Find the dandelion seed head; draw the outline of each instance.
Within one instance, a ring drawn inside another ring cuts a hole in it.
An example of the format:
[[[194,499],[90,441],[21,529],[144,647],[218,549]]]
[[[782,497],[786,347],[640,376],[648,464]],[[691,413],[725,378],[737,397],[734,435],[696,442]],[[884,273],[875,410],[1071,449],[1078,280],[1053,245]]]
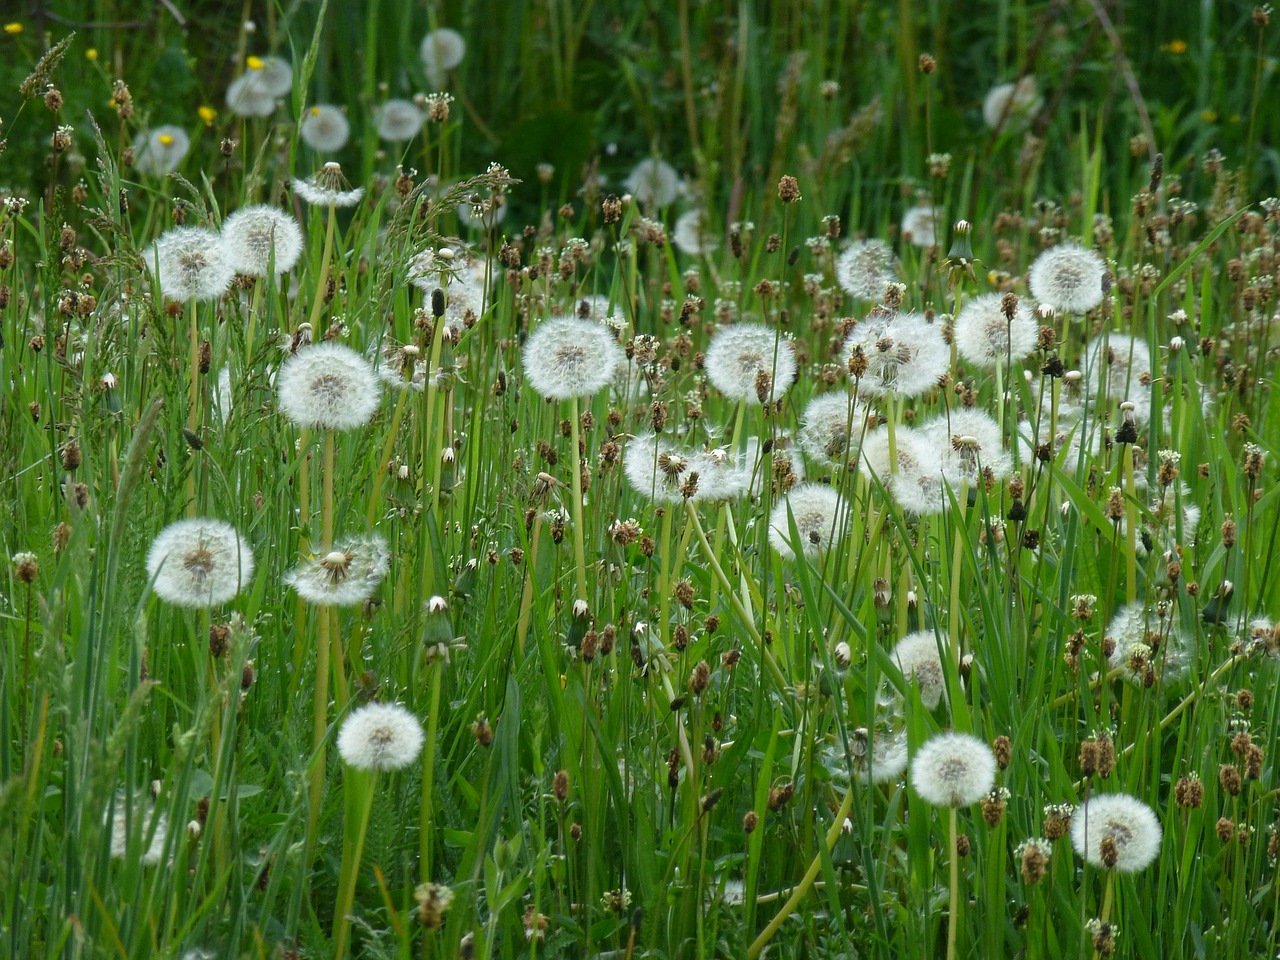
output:
[[[905,730],[890,732],[875,731],[870,733],[863,728],[855,732],[850,742],[851,759],[855,777],[862,783],[881,784],[894,782],[900,779],[907,770],[908,762],[908,744]]]
[[[1039,301],[1052,307],[1056,313],[1084,314],[1100,304],[1103,298],[1103,282],[1107,272],[1106,265],[1098,254],[1075,243],[1063,243],[1043,251],[1033,263],[1028,274],[1028,284],[1031,292]]]
[[[167,815],[145,799],[139,798],[133,803],[131,819],[122,793],[118,792],[111,817],[110,853],[114,859],[126,858],[130,837],[130,825],[134,834],[143,840],[150,834],[151,840],[142,851],[140,860],[143,865],[152,866],[159,864],[164,855],[168,831]]]
[[[681,181],[676,171],[668,162],[655,158],[647,158],[637,163],[624,181],[624,187],[643,208],[650,211],[670,205],[681,193]]]
[[[334,105],[318,104],[308,108],[300,126],[299,133],[303,142],[312,149],[321,153],[334,153],[342,149],[348,142],[350,135],[350,122],[340,108]]]
[[[252,577],[254,566],[253,554],[249,545],[231,524],[216,519],[188,518],[171,524],[163,529],[152,542],[146,560],[147,571],[155,592],[161,599],[182,607],[203,609],[230,601]]]
[[[842,468],[859,456],[867,413],[865,405],[856,405],[845,391],[815,395],[809,402],[800,418],[800,426],[797,432],[797,443],[810,459],[830,467]]]
[[[808,558],[817,558],[839,538],[842,532],[839,523],[843,520],[842,498],[836,490],[827,485],[815,483],[802,483],[792,488],[785,497],[774,505],[770,518],[768,535],[771,546],[783,557],[790,560],[795,558],[790,529],[790,518],[794,519],[802,551]]]
[[[409,710],[398,704],[372,703],[355,709],[344,721],[338,733],[337,747],[342,760],[355,769],[370,771],[391,771],[407,767],[415,761],[423,748],[425,737],[421,723]]]
[[[525,376],[531,387],[541,396],[557,400],[591,396],[611,382],[618,367],[625,362],[625,355],[609,329],[596,322],[575,317],[555,317],[540,324],[530,335],[525,345],[523,356]]]
[[[389,555],[385,539],[375,533],[345,539],[334,543],[331,549],[322,556],[313,557],[285,575],[284,583],[292,588],[306,601],[317,605],[343,607],[358,605],[372,596],[389,570]]]
[[[911,207],[905,213],[901,222],[900,229],[903,237],[917,247],[927,248],[937,244],[937,225],[943,221],[943,212],[937,208],[924,204]]]
[[[1162,838],[1162,830],[1158,819],[1150,807],[1133,796],[1117,793],[1093,795],[1073,816],[1071,824],[1071,841],[1076,853],[1094,867],[1105,867],[1101,847],[1104,841],[1112,840],[1119,855],[1113,869],[1130,874],[1144,869],[1158,856]]]
[[[918,796],[934,806],[954,807],[967,806],[980,800],[993,787],[996,771],[996,762],[993,752],[985,742],[969,734],[950,732],[934,736],[922,745],[911,762],[911,779]]]
[[[299,426],[349,431],[368,422],[377,410],[380,400],[378,380],[369,362],[346,346],[331,342],[321,342],[304,347],[286,361],[280,370],[277,379],[278,404],[285,416]]]
[[[679,489],[689,468],[689,458],[686,452],[650,432],[632,438],[627,442],[623,457],[623,468],[627,481],[636,492],[655,503],[676,504],[684,499]]]
[[[710,231],[705,213],[700,210],[692,210],[681,215],[676,221],[671,234],[671,239],[677,248],[691,256],[710,254],[719,247],[719,238]]]
[[[956,318],[954,326],[954,337],[960,357],[985,369],[1000,364],[1016,363],[1029,355],[1036,347],[1038,325],[1030,309],[1020,301],[1015,309],[1012,322],[1005,315],[1002,308],[1003,297],[999,294],[989,293],[972,298],[964,304]]]
[[[1110,403],[1128,400],[1134,401],[1133,412],[1137,423],[1145,423],[1150,414],[1150,387],[1142,382],[1145,374],[1149,374],[1152,370],[1150,349],[1144,340],[1123,334],[1109,333],[1092,338],[1086,349],[1084,391],[1090,399],[1103,388]]]
[[[262,118],[271,116],[276,110],[276,95],[272,94],[252,71],[244,74],[232,82],[227,89],[226,102],[229,109],[237,116]]]
[[[922,703],[927,710],[935,709],[946,693],[945,676],[940,658],[938,638],[932,630],[925,630],[909,634],[896,644],[891,655],[900,672],[908,683],[915,683],[918,687]],[[943,650],[947,644],[943,639]]]
[[[426,34],[420,44],[419,53],[429,80],[432,86],[439,87],[443,85],[446,72],[459,66],[465,57],[467,43],[459,32],[449,28],[439,28]]]
[[[879,303],[884,297],[886,285],[898,279],[892,250],[885,241],[878,239],[854,240],[836,259],[835,272],[838,283],[851,296],[860,301]]]
[[[147,257],[148,267],[156,274],[163,294],[173,300],[182,301],[193,299],[200,301],[216,299],[226,292],[234,278],[235,272],[220,235],[210,230],[192,226],[181,226],[169,229],[157,239]]]
[[[858,380],[858,390],[872,397],[914,397],[936,386],[939,377],[948,370],[951,352],[942,337],[940,328],[927,322],[922,314],[908,313],[894,316],[886,321],[858,324],[845,340],[844,351],[846,360],[852,356],[856,347],[861,349],[867,361],[867,369]]]
[[[297,221],[290,214],[268,205],[253,205],[236,211],[225,219],[222,230],[223,243],[232,267],[240,274],[265,277],[273,270],[277,276],[287,272],[296,264],[303,250],[303,236]]]
[[[329,160],[317,173],[306,179],[294,178],[291,182],[294,193],[308,203],[319,206],[330,206],[339,208],[350,207],[358,203],[364,194],[364,187],[351,188],[346,180],[338,163]]]
[[[1017,81],[998,85],[992,88],[985,97],[983,105],[983,119],[988,128],[994,130],[1023,125],[1040,111],[1043,105],[1034,76],[1025,76]]]
[[[391,142],[404,142],[413,139],[419,132],[425,121],[425,116],[422,110],[411,101],[402,99],[391,99],[383,103],[377,112],[376,120],[378,136],[382,139]]]
[[[141,172],[155,176],[162,176],[171,172],[177,168],[190,149],[190,137],[183,128],[173,125],[162,125],[138,136],[133,143],[135,154],[134,168]]]
[[[770,379],[769,401],[776,400],[788,390],[796,376],[795,350],[787,335],[759,323],[742,322],[721,328],[712,338],[705,355],[705,366],[708,379],[720,392],[730,399],[757,405],[761,402],[757,392],[757,376],[764,372]]]

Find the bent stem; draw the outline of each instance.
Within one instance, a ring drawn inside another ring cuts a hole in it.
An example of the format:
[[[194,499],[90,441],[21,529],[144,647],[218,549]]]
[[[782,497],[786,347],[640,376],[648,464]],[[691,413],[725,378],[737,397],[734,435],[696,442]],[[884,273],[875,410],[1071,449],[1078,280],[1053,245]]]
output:
[[[814,858],[804,876],[782,907],[748,949],[747,956],[749,960],[756,960],[785,920],[794,910],[813,885],[822,866],[824,852],[820,851]],[[843,799],[834,820],[825,837],[826,855],[830,853],[839,837],[844,823],[852,808],[854,787],[850,786]]]

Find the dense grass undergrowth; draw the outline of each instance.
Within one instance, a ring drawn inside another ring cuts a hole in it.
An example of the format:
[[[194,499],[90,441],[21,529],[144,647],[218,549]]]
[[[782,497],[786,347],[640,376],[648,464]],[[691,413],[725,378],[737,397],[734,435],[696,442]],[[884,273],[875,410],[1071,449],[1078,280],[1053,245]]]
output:
[[[1280,635],[1276,280],[1280,261],[1274,26],[1265,7],[1064,3],[983,5],[743,4],[247,4],[240,15],[173,4],[68,4],[3,26],[0,235],[0,616],[0,952],[15,958],[561,957],[1231,957],[1280,955],[1280,794],[1275,771]]]

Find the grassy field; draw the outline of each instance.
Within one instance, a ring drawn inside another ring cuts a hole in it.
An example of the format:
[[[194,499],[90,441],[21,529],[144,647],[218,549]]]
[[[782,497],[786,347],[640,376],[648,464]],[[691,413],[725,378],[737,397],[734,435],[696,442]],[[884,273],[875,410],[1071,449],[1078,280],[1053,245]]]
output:
[[[707,2],[246,3],[238,16],[215,4],[80,2],[12,12],[0,35],[0,535],[0,955],[13,958],[818,957],[1280,957],[1280,684],[1280,403],[1277,24],[1250,4]]]

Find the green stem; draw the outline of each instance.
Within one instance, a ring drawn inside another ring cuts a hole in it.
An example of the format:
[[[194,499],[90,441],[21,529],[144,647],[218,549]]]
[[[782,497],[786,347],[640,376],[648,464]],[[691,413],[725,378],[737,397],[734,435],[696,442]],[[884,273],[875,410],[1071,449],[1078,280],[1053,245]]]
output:
[[[430,663],[431,674],[430,683],[430,700],[426,734],[419,820],[419,833],[420,877],[423,882],[430,882],[433,832],[433,784],[443,667],[443,660]]]
[[[956,807],[949,808],[949,839],[950,847],[948,855],[950,872],[949,881],[949,901],[947,943],[947,960],[955,960],[959,920],[959,858],[957,850],[957,836],[958,828]]]
[[[573,514],[573,529],[576,576],[576,599],[585,603],[587,598],[585,552],[584,547],[583,514],[581,473],[579,400],[576,395],[570,398],[571,446],[570,464],[571,468],[571,502]]]
[[[334,960],[342,960],[346,957],[350,932],[350,915],[354,902],[355,890],[373,802],[377,787],[378,771],[374,770],[369,776],[367,784],[363,775],[348,769],[344,792],[346,801],[343,852],[337,906],[334,917]]]

